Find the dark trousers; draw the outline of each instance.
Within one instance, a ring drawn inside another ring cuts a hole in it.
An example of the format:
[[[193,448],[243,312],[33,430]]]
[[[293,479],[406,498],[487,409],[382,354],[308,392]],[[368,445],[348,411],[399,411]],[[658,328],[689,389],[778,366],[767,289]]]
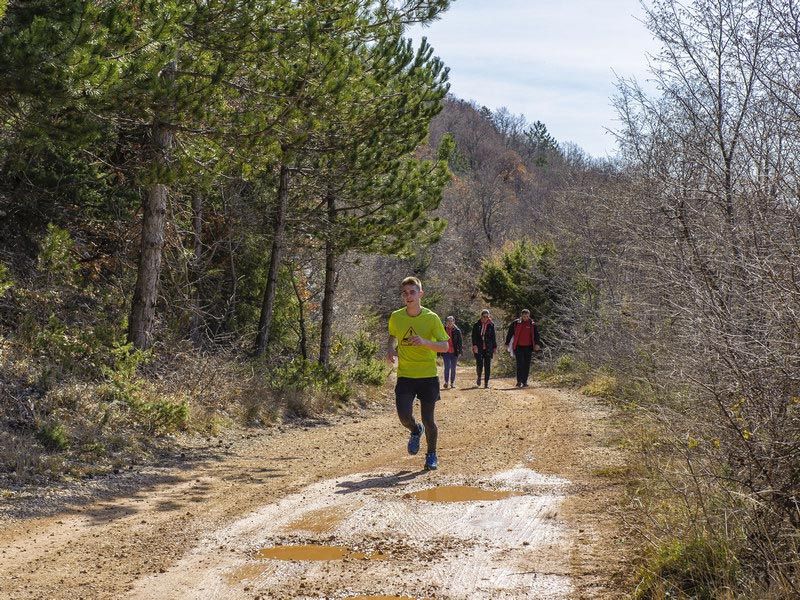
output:
[[[439,398],[439,377],[423,378],[418,379],[414,378],[399,377],[395,386],[396,404],[397,413],[401,424],[411,432],[417,431],[417,424],[413,415],[414,398],[419,398],[421,411],[421,420],[425,427],[425,433],[428,452],[436,452],[438,437],[438,430],[434,415],[436,402]]]
[[[516,372],[517,382],[523,384],[527,384],[530,370],[532,354],[533,350],[532,346],[518,346],[514,351],[516,362]]]
[[[490,376],[492,353],[485,351],[479,351],[475,356],[476,361],[477,379],[479,385],[483,371],[484,377],[484,383],[488,383]]]

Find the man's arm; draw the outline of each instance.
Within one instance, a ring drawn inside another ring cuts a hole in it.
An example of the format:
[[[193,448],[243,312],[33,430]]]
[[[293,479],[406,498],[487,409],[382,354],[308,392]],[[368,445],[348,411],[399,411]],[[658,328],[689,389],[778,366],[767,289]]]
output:
[[[411,344],[417,346],[423,346],[438,353],[443,352],[447,352],[449,345],[447,340],[443,341],[434,341],[423,338],[419,336],[415,336],[410,339]]]
[[[394,360],[397,355],[396,348],[396,341],[395,336],[389,335],[387,347],[387,351],[386,360],[390,365],[394,365]]]
[[[447,340],[445,341],[430,341],[430,346],[427,346],[436,352],[439,353],[447,352],[449,348],[449,344]]]

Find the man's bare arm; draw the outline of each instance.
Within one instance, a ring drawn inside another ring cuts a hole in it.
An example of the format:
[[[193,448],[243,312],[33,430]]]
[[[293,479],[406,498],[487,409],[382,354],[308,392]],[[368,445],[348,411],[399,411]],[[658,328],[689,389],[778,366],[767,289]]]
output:
[[[428,340],[419,336],[415,336],[410,339],[412,345],[420,345],[430,349],[436,352],[447,352],[449,345],[449,341],[436,341]]]

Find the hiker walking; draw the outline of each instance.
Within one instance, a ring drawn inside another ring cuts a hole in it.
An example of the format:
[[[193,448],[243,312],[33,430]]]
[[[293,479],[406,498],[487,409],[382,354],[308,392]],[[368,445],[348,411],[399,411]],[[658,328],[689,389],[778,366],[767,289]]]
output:
[[[462,333],[456,324],[453,316],[447,316],[445,323],[445,330],[449,338],[447,352],[443,353],[444,373],[443,389],[453,388],[456,375],[456,368],[459,356],[461,355],[463,347],[463,340]]]
[[[484,376],[484,387],[489,388],[488,384],[490,377],[491,363],[493,355],[497,347],[495,328],[488,309],[482,309],[480,319],[472,326],[472,350],[475,357],[476,363],[477,376],[476,385],[480,387],[482,371]]]
[[[530,309],[522,309],[520,317],[512,322],[508,329],[505,342],[510,346],[516,361],[516,387],[527,387],[532,355],[534,351],[540,351],[540,339],[537,324],[530,318]]]

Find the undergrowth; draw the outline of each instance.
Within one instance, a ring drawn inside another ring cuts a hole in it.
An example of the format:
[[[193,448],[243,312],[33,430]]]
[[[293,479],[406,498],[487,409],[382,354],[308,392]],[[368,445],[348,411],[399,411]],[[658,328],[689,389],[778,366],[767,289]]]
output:
[[[65,230],[51,225],[44,234],[33,274],[24,284],[14,280],[8,268],[0,263],[0,455],[0,485],[36,484],[63,477],[91,477],[155,459],[163,453],[175,452],[182,444],[177,435],[220,435],[230,428],[271,425],[296,417],[311,417],[334,411],[365,394],[364,388],[383,385],[389,371],[377,357],[378,345],[364,332],[345,342],[337,339],[332,367],[324,368],[316,362],[284,354],[252,360],[235,347],[206,354],[184,339],[171,339],[151,351],[138,351],[125,342],[126,322],[118,316],[127,314],[111,280],[98,282],[78,264],[76,244]]]

